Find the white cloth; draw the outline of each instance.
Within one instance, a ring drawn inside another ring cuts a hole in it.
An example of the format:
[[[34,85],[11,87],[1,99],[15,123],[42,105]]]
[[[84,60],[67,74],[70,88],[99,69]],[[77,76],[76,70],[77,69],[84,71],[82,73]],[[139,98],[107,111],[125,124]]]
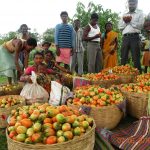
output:
[[[122,34],[125,35],[123,34],[134,33],[140,33],[144,23],[144,15],[142,11],[140,10],[136,10],[136,11],[132,13],[128,12],[124,13],[124,14],[123,16],[124,16],[131,15],[132,17],[132,19],[130,23],[126,23],[123,21],[123,17],[121,19],[119,22],[119,29],[122,30]]]
[[[88,34],[88,37],[92,37],[95,36],[95,35],[100,33],[100,29],[98,25],[97,26],[96,24],[97,28],[93,28],[89,23],[89,25],[91,29]],[[90,41],[96,41],[100,42],[100,38],[97,38],[92,40]]]

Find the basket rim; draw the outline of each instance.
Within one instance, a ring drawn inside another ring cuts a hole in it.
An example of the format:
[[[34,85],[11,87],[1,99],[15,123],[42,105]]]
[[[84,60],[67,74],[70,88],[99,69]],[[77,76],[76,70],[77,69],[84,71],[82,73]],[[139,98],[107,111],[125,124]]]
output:
[[[3,96],[0,96],[0,99],[4,97],[15,96],[16,97],[20,97],[21,98],[21,102],[17,104],[7,108],[1,108],[0,106],[0,113],[2,111],[6,111],[6,109],[9,110],[9,109],[13,109],[13,107],[17,107],[16,106],[24,103],[25,102],[25,98],[23,96],[19,95],[7,95]]]
[[[117,106],[117,104],[113,104],[111,105],[99,107],[90,107],[89,105],[90,108],[94,110],[99,110],[97,111],[101,110],[105,110],[109,108],[114,108],[114,107],[119,109]],[[69,102],[67,102],[67,104],[78,107],[84,106],[85,105],[80,105],[82,106],[78,105],[75,105]],[[126,100],[124,97],[123,101],[122,101],[118,104],[121,104],[125,102]],[[87,105],[87,107],[88,107],[88,106]]]
[[[93,121],[93,125],[91,129],[83,135],[80,137],[61,143],[53,144],[48,145],[50,144],[36,144],[38,145],[34,144],[28,144],[21,142],[16,141],[12,139],[8,136],[8,132],[6,127],[6,136],[8,140],[14,143],[24,146],[24,145],[33,146],[46,147],[59,146],[57,145],[62,146],[60,145],[64,146],[62,145],[72,144],[70,143],[75,142],[85,139],[85,137],[94,131],[96,127],[96,124],[94,120]]]

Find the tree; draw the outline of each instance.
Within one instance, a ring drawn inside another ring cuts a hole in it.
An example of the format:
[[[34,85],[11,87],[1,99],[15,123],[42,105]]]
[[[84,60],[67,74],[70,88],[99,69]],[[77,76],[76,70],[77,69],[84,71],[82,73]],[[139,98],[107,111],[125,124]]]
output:
[[[48,29],[44,32],[42,37],[43,41],[45,41],[53,43],[54,41],[54,28],[49,28],[51,29]]]
[[[30,36],[34,38],[38,41],[42,40],[40,38],[40,36],[36,29],[34,29],[33,32],[29,32]]]
[[[8,32],[7,34],[1,35],[0,36],[0,45],[7,41],[8,41],[16,37],[16,32],[12,31]]]
[[[119,15],[116,13],[111,11],[111,9],[107,9],[105,10],[103,9],[101,4],[97,5],[92,2],[89,3],[87,9],[84,4],[80,2],[78,2],[75,15],[73,16],[72,21],[74,18],[78,18],[81,22],[81,26],[84,27],[89,23],[90,17],[93,12],[97,13],[100,17],[98,24],[100,25],[101,31],[102,32],[104,32],[105,28],[105,23],[109,21],[110,21],[114,24],[113,25],[114,30],[118,30],[118,25]]]
[[[112,22],[113,26],[113,28],[115,31],[119,31],[118,29],[118,25],[119,15],[116,13],[111,11],[111,9],[108,9],[104,10],[101,4],[97,5],[92,2],[89,2],[88,7],[87,5],[87,9],[84,4],[80,2],[78,2],[75,15],[74,15],[72,19],[70,19],[70,22],[73,22],[74,19],[77,18],[81,21],[81,27],[83,27],[83,28],[89,23],[91,14],[93,13],[97,13],[99,16],[99,21],[98,23],[100,27],[102,33],[105,32],[105,25],[108,21]],[[85,60],[84,64],[85,64],[84,66],[84,70],[87,71],[87,67],[86,53],[85,54]],[[119,45],[120,47],[121,34],[119,34]],[[120,60],[120,51],[118,51],[118,60]],[[86,42],[85,45],[86,47]]]

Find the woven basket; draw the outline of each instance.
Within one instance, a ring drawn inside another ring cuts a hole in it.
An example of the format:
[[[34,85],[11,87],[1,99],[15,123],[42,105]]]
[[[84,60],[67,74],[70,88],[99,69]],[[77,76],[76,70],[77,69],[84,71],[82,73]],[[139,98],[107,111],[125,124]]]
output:
[[[26,104],[27,105],[31,105],[35,103],[42,103],[40,104],[48,103],[48,99],[43,100],[45,99],[37,99],[35,100],[31,99],[27,99],[25,100]]]
[[[127,113],[133,117],[138,118],[138,119],[143,116],[147,115],[148,98],[148,94],[138,93],[133,92],[129,92],[122,90],[121,91],[126,99],[127,99]]]
[[[122,84],[133,83],[134,82],[137,75],[134,74],[130,75],[121,74],[117,74],[120,78],[120,84]]]
[[[112,85],[116,85],[120,84],[120,78],[114,80],[110,80],[96,81],[92,81],[92,85],[100,85],[101,87],[108,88],[112,86]]]
[[[37,145],[27,144],[19,142],[13,140],[8,137],[7,130],[6,132],[8,148],[8,150],[93,150],[95,141],[95,122],[94,124],[90,131],[89,131],[80,137],[63,143],[50,145],[38,144]]]
[[[116,105],[112,105],[110,106],[105,106],[101,108],[96,108],[98,107],[91,108],[90,114],[89,115],[93,118],[94,118],[96,125],[97,128],[103,128],[112,129],[116,127],[122,118],[123,117],[123,113]],[[73,108],[74,109],[79,110],[80,108],[80,106],[75,105],[68,102],[67,105]]]
[[[23,83],[19,83],[19,87],[16,87],[18,88],[11,90],[13,91],[0,91],[0,96],[9,95],[20,95],[20,93],[23,87]],[[0,85],[3,86],[5,85]]]
[[[25,105],[25,100],[22,96],[16,95],[9,95],[7,96],[1,96],[0,98],[5,98],[11,96],[21,99],[22,101],[20,104],[12,106],[13,107],[5,108],[0,108],[0,128],[4,128],[7,127],[7,119],[10,114],[12,110],[18,108],[20,106],[21,106]]]
[[[62,78],[61,81],[63,85],[69,87],[71,90],[73,87],[73,77],[68,76],[70,77],[66,76],[66,74],[62,74]]]

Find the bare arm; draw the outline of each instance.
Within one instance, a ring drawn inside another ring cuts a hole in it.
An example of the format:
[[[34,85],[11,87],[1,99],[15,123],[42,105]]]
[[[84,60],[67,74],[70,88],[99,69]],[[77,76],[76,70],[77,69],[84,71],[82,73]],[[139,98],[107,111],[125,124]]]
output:
[[[88,33],[89,33],[91,29],[89,25],[87,25],[84,30],[83,33],[83,40],[86,41],[90,41],[97,38],[100,38],[100,34],[96,34],[96,35],[92,37],[88,37]]]
[[[19,54],[22,48],[22,44],[21,40],[17,40],[14,44],[16,49],[15,58],[15,63],[17,71],[21,72],[21,69],[19,65],[19,60],[18,62],[19,58]]]

